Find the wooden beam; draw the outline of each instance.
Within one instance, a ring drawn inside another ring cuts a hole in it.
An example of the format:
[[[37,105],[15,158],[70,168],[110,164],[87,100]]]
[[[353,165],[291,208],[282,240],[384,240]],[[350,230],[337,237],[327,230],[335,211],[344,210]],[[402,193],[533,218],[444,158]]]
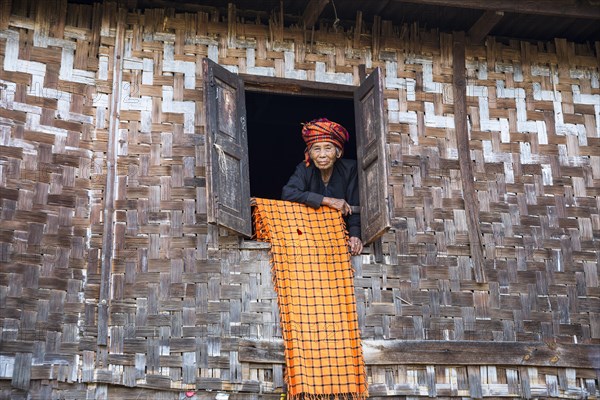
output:
[[[465,59],[465,37],[464,32],[458,32],[453,35],[453,87],[454,109],[454,119],[462,186],[471,256],[476,281],[481,283],[486,281],[483,264],[484,264],[481,235],[479,224],[479,203],[475,188],[469,142],[469,137],[467,121],[467,113]]]
[[[106,177],[104,197],[103,226],[101,257],[100,288],[98,310],[98,326],[97,345],[108,345],[108,311],[110,303],[110,280],[115,244],[115,238],[114,234],[117,170],[117,151],[120,120],[119,116],[121,108],[121,92],[123,76],[123,71],[122,67],[125,48],[125,37],[127,10],[119,7],[117,13],[115,43],[112,54],[112,66],[113,78],[109,117],[108,140],[106,159]],[[103,18],[107,18],[114,14],[108,11],[112,3],[105,3]]]
[[[572,18],[600,19],[600,8],[596,0],[394,0],[397,2],[462,8],[509,12],[513,13],[558,16]]]
[[[372,13],[374,15],[380,15],[385,12],[384,11],[390,4],[392,0],[381,0],[383,1],[379,1],[379,3],[376,8],[374,6]]]
[[[362,11],[358,10],[357,13],[354,30],[354,37],[353,46],[356,48],[360,48],[360,44],[362,29]]]
[[[262,92],[275,93],[289,95],[296,95],[320,97],[328,97],[352,99],[356,86],[348,85],[298,80],[294,79],[263,76],[240,73],[246,90],[257,92]]]
[[[0,30],[4,30],[8,29],[10,18],[11,12],[12,0],[0,0]]]
[[[379,53],[381,38],[381,16],[375,14],[372,29],[372,54],[373,58],[379,58]]]
[[[358,68],[359,81],[362,82],[366,79],[367,75],[366,64],[360,64],[359,63]]]
[[[329,2],[329,0],[310,0],[306,7],[304,11],[300,22],[303,23],[306,28],[310,28],[314,26],[325,7]]]
[[[227,42],[229,47],[234,47],[236,46],[235,42],[237,38],[237,31],[236,10],[236,6],[232,3],[228,3],[228,15],[227,22],[228,26],[227,37]]]
[[[485,37],[486,37],[502,18],[504,16],[504,12],[500,11],[486,10],[483,14],[473,25],[469,30],[468,34],[473,44],[474,43],[481,43]]]
[[[538,342],[453,341],[433,341],[429,340],[419,341],[389,340],[363,340],[362,345],[366,365],[456,365],[479,366],[487,365],[496,366],[518,366],[596,369],[600,368],[600,354],[597,350],[597,345],[587,344],[569,344]],[[281,364],[285,362],[283,341],[261,340],[241,340],[239,346],[239,361],[256,363]]]

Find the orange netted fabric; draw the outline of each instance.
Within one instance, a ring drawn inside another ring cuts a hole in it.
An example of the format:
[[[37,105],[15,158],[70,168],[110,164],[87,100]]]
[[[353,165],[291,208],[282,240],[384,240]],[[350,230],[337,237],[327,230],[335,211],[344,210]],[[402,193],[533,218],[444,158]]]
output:
[[[367,397],[366,375],[357,317],[353,277],[344,222],[340,212],[328,207],[313,209],[302,204],[285,201],[258,198],[253,213],[257,240],[271,242],[273,280],[277,294],[285,350],[286,378],[289,399],[358,399]]]

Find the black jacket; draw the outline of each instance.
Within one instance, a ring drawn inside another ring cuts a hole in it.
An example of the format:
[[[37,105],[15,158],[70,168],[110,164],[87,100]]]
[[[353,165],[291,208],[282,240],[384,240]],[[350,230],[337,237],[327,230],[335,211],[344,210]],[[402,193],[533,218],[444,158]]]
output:
[[[311,163],[307,168],[303,161],[297,165],[295,171],[283,188],[282,193],[282,200],[286,200],[295,202],[302,203],[313,208],[319,208],[324,197],[340,198],[346,200],[350,206],[359,206],[359,196],[357,172],[357,165],[356,160],[338,159],[333,166],[333,171],[327,187],[322,180],[320,170]],[[346,222],[350,237],[361,237],[360,214],[354,213],[345,217]]]

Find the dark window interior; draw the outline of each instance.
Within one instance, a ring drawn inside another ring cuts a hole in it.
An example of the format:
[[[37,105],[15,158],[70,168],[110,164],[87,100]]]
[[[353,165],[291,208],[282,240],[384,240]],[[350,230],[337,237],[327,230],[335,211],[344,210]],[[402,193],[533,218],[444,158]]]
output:
[[[297,164],[303,160],[305,145],[301,135],[302,123],[317,118],[323,117],[341,124],[347,129],[350,135],[350,141],[345,145],[344,158],[356,159],[356,148],[354,122],[354,107],[352,99],[346,99],[300,96],[295,96],[246,91],[246,103],[249,161],[250,187],[251,196],[264,198],[279,199],[281,195],[281,190],[294,170]]]

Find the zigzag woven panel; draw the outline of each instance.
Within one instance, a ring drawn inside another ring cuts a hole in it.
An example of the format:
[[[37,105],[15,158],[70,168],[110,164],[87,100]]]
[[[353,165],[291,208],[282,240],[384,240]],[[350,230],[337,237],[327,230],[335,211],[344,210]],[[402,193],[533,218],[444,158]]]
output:
[[[600,341],[600,82],[597,49],[557,39],[544,44],[490,39],[466,48],[466,95],[470,153],[486,282],[475,282],[455,120],[452,36],[433,31],[403,29],[400,38],[389,32],[374,40],[370,32],[349,41],[345,33],[317,32],[311,44],[300,29],[279,27],[277,21],[224,23],[224,17],[206,12],[179,14],[162,8],[125,13],[113,3],[89,5],[28,1],[11,1],[10,18],[0,18],[0,398],[174,398],[190,393],[199,398],[214,398],[217,391],[235,394],[237,400],[280,395],[284,390],[285,365],[266,354],[251,361],[240,360],[243,340],[276,343],[281,339],[276,298],[271,279],[268,249],[217,229],[207,223],[205,106],[201,60],[206,56],[235,73],[357,86],[362,66],[383,71],[392,229],[383,236],[380,260],[372,248],[353,260],[358,315],[363,342],[404,341],[491,342],[599,345]],[[563,360],[548,359],[538,365],[458,365],[391,363],[366,365],[372,397],[548,397],[577,398],[598,396],[598,375],[591,365],[561,367]]]

